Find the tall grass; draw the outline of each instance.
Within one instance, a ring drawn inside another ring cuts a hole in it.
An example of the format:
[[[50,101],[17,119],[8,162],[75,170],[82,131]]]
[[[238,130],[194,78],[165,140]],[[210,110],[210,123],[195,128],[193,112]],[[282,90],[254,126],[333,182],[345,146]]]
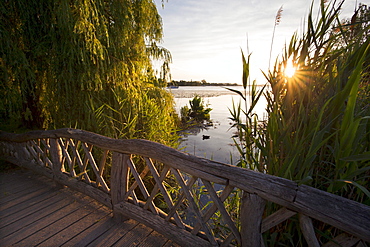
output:
[[[145,139],[162,143],[171,146],[175,146],[177,141],[177,135],[175,134],[178,124],[178,117],[175,112],[174,107],[174,102],[171,94],[164,89],[147,84],[143,85],[138,88],[125,89],[118,87],[107,92],[101,91],[99,95],[91,100],[88,106],[93,114],[91,124],[85,128],[91,129],[95,132],[118,138],[130,139],[134,138]]]
[[[244,110],[241,103],[231,110],[231,115],[239,134],[237,146],[241,156],[240,165],[312,186],[354,200],[370,205],[369,183],[370,179],[370,124],[368,92],[365,91],[369,84],[370,39],[362,34],[370,31],[368,23],[354,35],[350,28],[346,29],[339,20],[340,7],[344,2],[327,4],[321,0],[319,18],[314,22],[312,7],[308,16],[306,31],[300,38],[298,34],[293,35],[290,41],[285,47],[283,54],[276,61],[272,69],[265,74],[270,90],[265,90],[264,94],[267,100],[267,119],[263,121],[253,114],[253,106],[258,103],[263,89],[257,91],[256,82],[250,84],[249,100],[239,91],[243,101],[250,102]],[[276,240],[285,243],[301,241],[300,235],[292,224],[286,223],[284,227],[290,230],[288,235],[277,237],[275,232],[266,237],[266,241],[270,244]],[[291,79],[284,74],[284,69],[291,61],[298,69]],[[248,87],[244,83],[245,77],[249,75],[249,71],[243,70],[243,87]],[[242,53],[244,69],[249,66]],[[322,232],[329,230],[321,225],[318,230]],[[267,206],[273,211],[274,205]]]

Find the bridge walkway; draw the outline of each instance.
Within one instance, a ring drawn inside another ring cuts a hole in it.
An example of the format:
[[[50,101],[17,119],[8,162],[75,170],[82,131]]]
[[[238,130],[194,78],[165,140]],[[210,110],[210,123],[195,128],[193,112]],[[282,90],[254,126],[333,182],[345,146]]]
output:
[[[88,196],[65,187],[57,188],[51,180],[37,175],[30,171],[23,169],[17,169],[0,173],[0,246],[152,246],[165,247],[177,245],[152,229],[132,219],[118,223],[113,219],[111,210]]]

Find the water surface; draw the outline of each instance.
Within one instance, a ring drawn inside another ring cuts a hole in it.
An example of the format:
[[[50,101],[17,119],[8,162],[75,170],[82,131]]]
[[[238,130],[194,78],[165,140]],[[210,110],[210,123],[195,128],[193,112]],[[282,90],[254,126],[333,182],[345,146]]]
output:
[[[206,129],[202,129],[190,130],[189,133],[183,136],[181,144],[179,148],[183,151],[194,155],[225,163],[234,164],[239,160],[239,154],[235,146],[232,136],[235,135],[235,129],[231,127],[233,123],[229,118],[231,117],[229,110],[233,107],[233,99],[236,104],[240,101],[241,97],[235,93],[228,90],[222,87],[212,86],[186,86],[169,90],[174,94],[177,111],[179,112],[181,107],[188,105],[190,108],[189,101],[196,95],[201,96],[206,104],[213,109],[210,113],[213,125]],[[258,105],[257,112],[262,117],[265,106],[265,100]],[[240,91],[244,88],[240,87],[230,87]],[[203,136],[210,137],[206,140]]]

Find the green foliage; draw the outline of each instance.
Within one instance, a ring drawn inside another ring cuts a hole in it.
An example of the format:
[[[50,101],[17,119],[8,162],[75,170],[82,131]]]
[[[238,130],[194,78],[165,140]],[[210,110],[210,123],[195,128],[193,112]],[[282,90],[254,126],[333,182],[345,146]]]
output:
[[[320,16],[317,22],[313,21],[312,10],[308,16],[306,33],[300,38],[295,34],[285,48],[282,57],[277,59],[274,66],[265,76],[268,82],[264,94],[267,100],[267,119],[259,119],[253,112],[253,108],[259,100],[263,89],[258,90],[254,82],[243,87],[250,87],[248,99],[246,92],[237,92],[245,103],[245,110],[243,104],[235,105],[230,112],[238,133],[237,147],[241,155],[239,165],[289,179],[321,189],[365,204],[370,205],[369,179],[370,175],[370,125],[368,88],[369,82],[370,41],[365,34],[369,32],[369,21],[351,25],[361,25],[357,30],[354,38],[352,28],[345,29],[346,25],[339,21],[338,15],[342,2],[337,6],[321,1]],[[280,225],[288,231],[288,235],[269,234],[266,238],[267,243],[298,243],[303,244],[301,234],[294,229],[295,220]],[[297,69],[295,75],[290,78],[283,73],[288,63],[293,63]],[[248,68],[249,59],[243,58],[243,68]],[[249,73],[243,69],[243,85]],[[320,230],[329,232],[331,230],[320,224]],[[268,205],[268,210],[275,211],[275,205]]]
[[[69,127],[75,127],[119,137],[142,137],[156,140],[156,134],[143,132],[156,130],[159,139],[165,139],[163,132],[170,132],[174,127],[172,118],[173,112],[169,113],[169,106],[173,106],[172,98],[159,88],[162,84],[154,76],[150,59],[162,59],[167,65],[172,59],[167,50],[157,45],[162,37],[162,23],[154,2],[149,0],[141,1],[74,1],[62,0],[57,3],[45,0],[35,1],[22,0],[16,1],[11,0],[0,2],[0,60],[1,94],[5,96],[0,101],[0,115],[4,121],[31,129]],[[156,118],[145,114],[159,114]],[[144,123],[150,120],[152,124]],[[132,131],[129,135],[126,131]]]
[[[370,35],[370,31],[368,27],[370,19],[370,6],[364,5],[366,4],[359,3],[359,5],[355,11],[351,19],[347,19],[343,20],[340,26],[336,26],[335,29],[336,32],[341,32],[341,37],[339,37],[342,43],[347,44],[355,42],[359,42],[362,43],[366,41]]]
[[[239,147],[244,162],[256,169],[275,175],[304,183],[360,201],[364,200],[363,193],[368,194],[367,190],[360,191],[368,183],[369,146],[369,116],[364,101],[360,102],[363,108],[358,108],[358,96],[364,94],[359,86],[361,82],[368,79],[367,72],[369,68],[369,40],[353,39],[351,43],[338,47],[339,38],[343,38],[343,33],[333,32],[331,27],[339,25],[337,15],[340,7],[326,6],[322,2],[321,17],[314,27],[311,13],[308,18],[308,31],[300,40],[295,34],[286,48],[281,60],[277,60],[273,69],[266,76],[271,90],[265,93],[268,103],[267,109],[268,117],[267,121],[261,121],[252,111],[260,98],[263,88],[258,91],[254,82],[250,86],[250,106],[245,110],[241,110],[241,105],[236,106],[231,112],[241,140]],[[284,74],[284,70],[290,59],[298,69],[294,77],[289,78]],[[239,92],[243,100],[247,101],[243,93]],[[370,26],[366,26],[362,32],[367,32]],[[247,62],[243,55],[243,68]],[[242,120],[242,114],[246,117],[246,124]],[[355,189],[360,189],[359,193],[353,193]],[[362,186],[356,188],[355,182]],[[369,102],[366,97],[361,100]],[[248,77],[247,72],[243,72]]]
[[[189,107],[186,105],[182,107],[181,107],[180,111],[181,121],[182,123],[186,123],[190,121],[189,113],[190,111]]]
[[[172,95],[168,94],[165,89],[152,86],[140,89],[140,93],[136,92],[133,93],[121,90],[120,89],[109,92],[102,91],[97,97],[95,102],[91,101],[88,106],[93,114],[91,122],[94,125],[89,127],[95,129],[100,133],[104,133],[115,138],[123,138],[128,139],[137,138],[146,139],[168,144],[173,145],[177,138],[172,132],[177,124],[177,116],[174,112],[173,100]]]
[[[350,162],[347,158],[369,152],[369,123],[364,111],[355,111],[361,79],[368,66],[365,62],[370,59],[369,40],[353,39],[351,43],[341,46],[337,46],[339,38],[343,37],[341,33],[332,32],[332,27],[339,25],[337,15],[340,7],[326,6],[322,3],[321,18],[314,27],[311,13],[308,18],[308,31],[300,40],[294,35],[285,50],[281,62],[277,61],[272,71],[266,76],[273,91],[267,94],[269,119],[264,134],[265,140],[259,144],[262,152],[263,162],[267,167],[267,172],[279,176],[306,183],[315,187],[356,200],[369,202],[364,196],[368,191],[362,191],[355,183],[366,185],[368,181],[368,158]],[[288,79],[284,74],[284,68],[290,59],[299,68],[294,77]],[[338,179],[348,181],[348,183],[338,182]],[[367,32],[369,25],[362,31]]]
[[[187,122],[192,121],[196,123],[202,123],[205,121],[209,121],[210,119],[210,111],[213,109],[206,107],[208,106],[204,104],[203,100],[200,96],[196,95],[192,100],[189,100],[190,108],[187,106],[185,106],[180,109],[181,117],[182,122]]]

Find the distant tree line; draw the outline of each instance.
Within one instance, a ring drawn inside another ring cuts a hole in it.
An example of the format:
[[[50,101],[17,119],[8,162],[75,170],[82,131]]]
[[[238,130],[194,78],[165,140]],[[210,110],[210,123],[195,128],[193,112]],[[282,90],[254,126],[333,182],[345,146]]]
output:
[[[197,81],[186,81],[182,80],[178,81],[172,80],[169,84],[168,82],[168,86],[172,85],[181,86],[238,86],[238,84],[236,83],[210,83],[205,80]]]

